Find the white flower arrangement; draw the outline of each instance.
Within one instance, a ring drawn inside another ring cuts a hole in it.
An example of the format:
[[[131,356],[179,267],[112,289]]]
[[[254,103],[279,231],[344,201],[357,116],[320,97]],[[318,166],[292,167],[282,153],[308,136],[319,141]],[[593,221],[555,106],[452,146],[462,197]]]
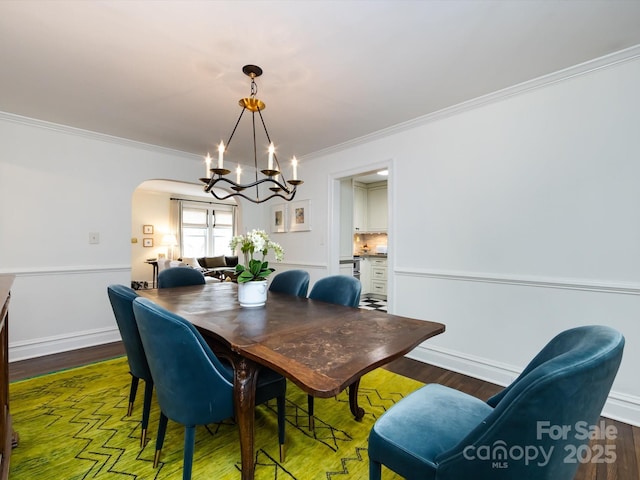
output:
[[[229,245],[233,252],[239,246],[244,256],[244,264],[238,263],[236,269],[237,279],[238,283],[242,283],[265,280],[267,276],[276,271],[269,267],[268,261],[265,260],[269,250],[273,251],[276,261],[281,262],[284,256],[283,248],[277,243],[270,240],[266,232],[263,230],[254,229],[246,234],[233,237]],[[254,254],[262,254],[260,259],[254,258]]]

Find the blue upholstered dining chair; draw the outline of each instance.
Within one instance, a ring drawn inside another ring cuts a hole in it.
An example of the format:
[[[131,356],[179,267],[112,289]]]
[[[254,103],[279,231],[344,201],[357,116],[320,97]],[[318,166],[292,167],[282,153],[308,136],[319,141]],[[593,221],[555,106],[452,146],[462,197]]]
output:
[[[201,272],[195,269],[187,267],[171,267],[161,271],[158,275],[158,288],[168,288],[184,286],[205,284],[205,277]]]
[[[306,297],[308,289],[310,277],[309,273],[303,270],[288,270],[275,275],[269,286],[269,291],[280,292],[301,297]]]
[[[429,384],[412,393],[393,406],[378,419],[371,430],[369,440],[370,480],[380,480],[382,464],[408,479],[437,480],[469,479],[480,480],[572,480],[579,465],[581,448],[588,448],[589,438],[585,432],[596,425],[621,361],[625,338],[614,329],[602,326],[584,326],[564,331],[551,340],[513,383],[486,402],[441,385]]]
[[[315,300],[357,308],[360,302],[361,287],[361,283],[357,278],[344,275],[332,275],[321,279],[316,282],[309,293],[309,298]],[[308,395],[309,430],[314,430],[314,396]]]
[[[110,285],[107,289],[109,298],[125,349],[132,379],[130,389],[128,410],[127,415],[131,416],[140,378],[145,381],[145,385],[141,429],[141,447],[145,446],[153,389],[153,382],[135,319],[132,306],[134,299],[138,297],[135,291],[128,287],[121,285]]]
[[[161,411],[154,462],[154,468],[158,464],[169,419],[185,426],[183,466],[183,480],[190,479],[195,442],[195,427],[221,421],[234,416],[234,403],[233,394],[234,374],[230,365],[222,362],[212,351],[202,336],[190,322],[144,298],[139,297],[134,302],[133,307],[138,327],[156,389],[157,400]],[[286,381],[284,377],[264,367],[259,373],[256,392],[256,406],[273,398],[277,399],[278,432],[281,456],[284,443]]]
[[[358,307],[360,302],[361,284],[357,278],[344,275],[332,275],[318,280],[313,286],[309,294],[309,298],[335,304],[353,307]]]

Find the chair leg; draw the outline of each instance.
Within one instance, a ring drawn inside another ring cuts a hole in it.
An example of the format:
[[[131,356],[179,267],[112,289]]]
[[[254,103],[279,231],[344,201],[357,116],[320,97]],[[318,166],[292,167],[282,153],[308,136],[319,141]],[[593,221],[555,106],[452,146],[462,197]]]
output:
[[[139,378],[132,375],[131,385],[130,386],[129,403],[128,407],[127,416],[131,416],[132,415],[133,407],[137,391],[139,380]]]
[[[285,395],[277,396],[277,411],[278,429],[278,433],[280,449],[280,462],[283,463],[285,456]]]
[[[314,397],[310,395],[308,395],[308,405],[309,425],[309,429],[310,431],[314,431],[315,429],[314,412]]]
[[[195,441],[195,426],[186,426],[185,429],[184,452],[183,461],[183,480],[190,480],[192,473],[192,464],[194,451]]]
[[[151,404],[153,389],[153,382],[150,380],[145,380],[145,388],[143,410],[141,429],[141,448],[144,448],[146,441],[149,419]]]
[[[369,480],[381,480],[381,467],[382,465],[378,462],[374,461],[370,459],[369,462]]]
[[[155,453],[153,467],[156,468],[159,462],[162,448],[167,427],[168,419],[163,413],[161,413],[159,422],[158,429],[156,444],[156,451]]]

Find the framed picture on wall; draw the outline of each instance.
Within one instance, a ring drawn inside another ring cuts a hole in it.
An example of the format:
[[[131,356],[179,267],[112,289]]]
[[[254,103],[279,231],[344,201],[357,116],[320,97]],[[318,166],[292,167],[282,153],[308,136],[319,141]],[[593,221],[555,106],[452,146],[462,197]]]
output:
[[[283,204],[272,205],[271,216],[271,231],[275,233],[281,233],[286,232],[286,221],[287,205]]]
[[[153,238],[143,238],[143,247],[153,247]]]
[[[291,202],[289,209],[289,231],[311,231],[310,204],[310,200],[301,200],[303,201]]]
[[[154,229],[153,225],[143,225],[143,234],[152,234],[154,233]]]

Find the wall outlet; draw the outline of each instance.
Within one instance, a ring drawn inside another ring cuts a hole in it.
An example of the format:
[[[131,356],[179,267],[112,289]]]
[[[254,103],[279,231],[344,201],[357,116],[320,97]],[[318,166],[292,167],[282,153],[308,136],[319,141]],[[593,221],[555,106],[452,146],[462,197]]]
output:
[[[90,232],[89,235],[89,244],[99,244],[100,242],[99,233],[97,232]]]

